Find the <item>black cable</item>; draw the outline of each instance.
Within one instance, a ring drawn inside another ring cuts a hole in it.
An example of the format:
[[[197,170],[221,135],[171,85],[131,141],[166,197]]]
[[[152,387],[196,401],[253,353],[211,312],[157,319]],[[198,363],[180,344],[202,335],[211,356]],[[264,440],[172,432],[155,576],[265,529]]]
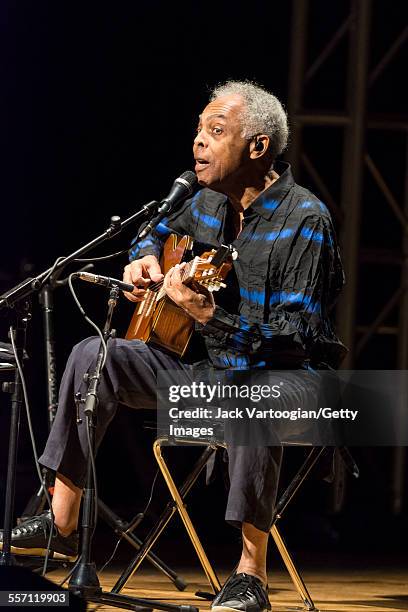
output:
[[[100,261],[109,259],[114,258],[123,254],[128,253],[130,249],[127,246],[127,248],[117,252],[104,256],[93,258],[82,258],[76,259],[73,261],[80,262],[87,262]],[[138,241],[140,232],[141,232],[144,226],[143,224],[139,227],[138,231],[136,235],[131,242],[131,248]]]
[[[113,551],[108,559],[102,566],[98,571],[98,573],[102,573],[109,564],[113,559],[116,553],[120,543],[122,541],[123,537],[123,535],[121,535],[118,539],[114,547]]]
[[[78,258],[73,261],[77,262],[90,262],[107,260],[113,258],[117,257],[121,255],[129,252],[129,248],[127,248],[122,250],[115,253],[110,254],[103,256],[91,258]]]
[[[72,575],[79,564],[82,558],[82,555],[80,555],[73,566],[65,577],[59,584],[57,585],[62,587],[65,583],[71,576]]]
[[[59,262],[65,259],[65,257],[63,256],[61,256],[57,258],[46,276],[41,280],[41,287],[43,287],[50,277],[51,277],[55,270]]]
[[[153,498],[153,495],[155,486],[159,472],[159,468],[158,468],[154,477],[152,484],[148,501],[142,513],[144,516],[148,510]],[[119,545],[123,538],[123,533],[118,539],[115,545],[112,553],[108,559],[100,569],[99,572],[100,573],[106,569],[106,568],[113,559],[115,555]],[[128,533],[127,529],[124,533]]]
[[[31,418],[31,412],[23,369],[20,362],[14,339],[14,330],[12,326],[10,326],[10,337],[16,364],[20,377],[26,411],[28,425],[31,442],[35,463],[36,470],[50,510],[51,518],[51,529],[49,534],[46,553],[42,573],[43,577],[46,573],[50,551],[51,541],[55,526],[54,523],[54,516],[50,497],[44,480],[39,467],[38,455],[34,435]]]
[[[104,354],[101,366],[101,371],[106,363],[107,349],[107,345],[102,332],[98,326],[86,315],[85,311],[79,301],[72,284],[72,279],[76,277],[76,273],[71,273],[68,278],[68,284],[72,295],[77,306],[87,322],[95,329],[97,333],[100,338],[104,352]]]
[[[158,468],[154,477],[152,484],[150,495],[147,503],[143,511],[142,512],[143,515],[145,515],[152,501],[153,497],[154,488],[159,474],[159,468]]]

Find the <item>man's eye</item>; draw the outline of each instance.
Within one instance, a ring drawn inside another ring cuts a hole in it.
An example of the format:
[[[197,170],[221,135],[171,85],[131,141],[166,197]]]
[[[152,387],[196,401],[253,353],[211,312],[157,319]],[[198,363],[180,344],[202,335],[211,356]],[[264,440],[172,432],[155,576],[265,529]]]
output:
[[[214,134],[219,135],[223,133],[223,132],[222,128],[218,127],[214,127],[212,131],[213,131]]]

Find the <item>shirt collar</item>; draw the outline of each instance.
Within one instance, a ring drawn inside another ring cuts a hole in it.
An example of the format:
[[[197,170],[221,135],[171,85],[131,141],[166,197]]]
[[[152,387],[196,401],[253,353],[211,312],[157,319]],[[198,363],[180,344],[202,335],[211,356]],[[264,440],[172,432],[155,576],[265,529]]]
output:
[[[273,184],[259,195],[244,212],[244,216],[252,215],[255,212],[269,221],[277,208],[278,208],[288,192],[294,184],[294,179],[292,174],[290,164],[280,161],[275,163],[274,169],[280,176]]]

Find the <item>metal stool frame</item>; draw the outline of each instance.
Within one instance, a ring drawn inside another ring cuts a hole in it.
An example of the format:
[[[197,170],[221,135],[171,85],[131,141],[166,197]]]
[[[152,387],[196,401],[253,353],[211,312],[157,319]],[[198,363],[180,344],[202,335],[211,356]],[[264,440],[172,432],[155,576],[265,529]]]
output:
[[[219,580],[206,554],[186,508],[185,498],[209,460],[218,448],[226,448],[220,443],[209,444],[206,440],[187,440],[180,438],[161,437],[156,440],[153,445],[154,456],[168,488],[173,501],[168,503],[160,518],[148,535],[138,553],[121,575],[112,589],[112,593],[119,593],[140,566],[175,513],[178,512],[204,571],[213,593],[217,594],[221,588]],[[281,518],[284,511],[299,489],[322,454],[326,451],[327,447],[312,447],[305,461],[279,499],[273,517],[273,522],[270,533],[298,594],[303,604],[303,609],[309,612],[318,611],[301,575],[296,566],[276,525],[277,521]],[[192,470],[179,489],[175,483],[168,466],[162,455],[162,446],[200,446],[207,445],[194,466]]]

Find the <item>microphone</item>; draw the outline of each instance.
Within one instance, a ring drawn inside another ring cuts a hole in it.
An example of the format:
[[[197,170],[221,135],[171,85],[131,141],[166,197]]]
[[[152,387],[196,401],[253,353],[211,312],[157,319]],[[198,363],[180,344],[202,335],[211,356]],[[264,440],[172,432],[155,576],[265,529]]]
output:
[[[134,290],[134,285],[118,280],[114,278],[107,277],[86,272],[79,272],[74,275],[82,280],[93,283],[101,285],[108,288],[117,287],[122,291],[131,292]]]
[[[151,220],[139,234],[139,239],[144,238],[150,231],[156,227],[165,216],[173,209],[175,205],[181,202],[192,194],[195,185],[197,181],[197,177],[195,173],[191,171],[187,171],[175,180],[167,197],[160,202],[160,206],[158,210],[158,214]]]

